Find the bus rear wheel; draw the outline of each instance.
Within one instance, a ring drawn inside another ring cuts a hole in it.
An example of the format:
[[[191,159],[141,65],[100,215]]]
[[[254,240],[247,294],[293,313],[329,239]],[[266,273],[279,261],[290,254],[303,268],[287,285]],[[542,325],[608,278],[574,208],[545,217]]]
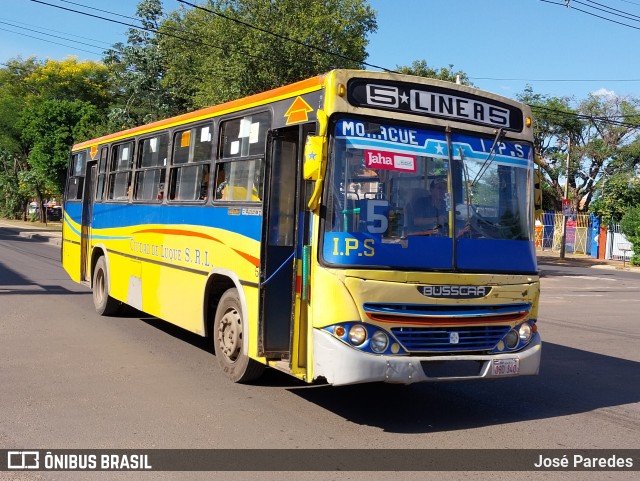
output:
[[[102,316],[107,316],[115,314],[120,307],[121,303],[108,295],[108,274],[104,257],[100,257],[97,262],[94,269],[92,286],[94,306],[97,313]]]
[[[243,347],[243,340],[247,333],[246,321],[242,317],[241,303],[237,289],[229,289],[222,295],[216,310],[213,332],[213,340],[216,356],[223,373],[234,382],[246,382],[259,378],[263,371],[265,366],[249,358]]]

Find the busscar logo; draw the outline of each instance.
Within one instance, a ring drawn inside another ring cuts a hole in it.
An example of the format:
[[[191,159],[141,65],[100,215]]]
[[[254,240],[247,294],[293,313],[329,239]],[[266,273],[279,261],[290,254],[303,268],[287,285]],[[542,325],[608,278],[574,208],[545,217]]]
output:
[[[487,286],[472,286],[450,285],[431,285],[427,286],[417,286],[418,291],[423,295],[427,297],[438,298],[465,299],[472,299],[485,297],[490,293],[492,288]]]
[[[8,451],[7,465],[8,469],[23,470],[39,469],[39,451]]]

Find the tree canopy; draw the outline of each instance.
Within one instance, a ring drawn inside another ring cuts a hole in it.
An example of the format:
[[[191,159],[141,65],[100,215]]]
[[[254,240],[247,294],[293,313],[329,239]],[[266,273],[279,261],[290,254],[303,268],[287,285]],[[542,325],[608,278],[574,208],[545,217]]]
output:
[[[619,220],[629,204],[634,202],[636,185],[633,173],[636,166],[640,165],[640,99],[624,98],[613,95],[591,95],[572,108],[570,98],[551,97],[536,93],[529,87],[518,99],[531,105],[534,116],[534,142],[536,161],[544,178],[544,207],[559,210],[566,186],[575,211],[580,212],[592,211],[608,219]],[[627,184],[627,193],[614,187],[620,182]]]
[[[426,60],[422,59],[423,60],[416,60],[409,66],[398,66],[396,69],[399,73],[437,79],[452,82],[458,82],[463,85],[473,86],[473,84],[466,73],[461,70],[454,71],[454,66],[450,63],[448,67],[436,68],[429,67]]]
[[[6,68],[0,70],[0,184],[6,186],[5,202],[0,208],[5,215],[14,216],[25,210],[27,199],[35,196],[41,203],[45,196],[59,195],[62,189],[70,148],[74,142],[90,138],[100,133],[100,112],[104,112],[111,101],[106,67],[99,62],[80,62],[73,56],[61,61],[51,60],[40,62],[33,58],[9,60]]]
[[[160,49],[166,62],[166,75],[163,81],[164,87],[175,93],[181,103],[190,109],[219,103],[270,89],[322,73],[334,68],[360,68],[367,57],[368,36],[377,29],[375,13],[365,0],[312,0],[304,2],[297,0],[212,0],[198,8],[182,8],[171,13],[160,29]]]

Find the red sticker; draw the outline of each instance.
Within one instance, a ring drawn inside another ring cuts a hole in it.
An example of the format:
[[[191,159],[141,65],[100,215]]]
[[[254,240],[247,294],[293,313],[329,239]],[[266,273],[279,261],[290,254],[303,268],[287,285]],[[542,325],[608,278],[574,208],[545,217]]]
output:
[[[365,150],[365,164],[367,168],[391,170],[406,172],[416,172],[416,156],[396,153],[373,150]]]

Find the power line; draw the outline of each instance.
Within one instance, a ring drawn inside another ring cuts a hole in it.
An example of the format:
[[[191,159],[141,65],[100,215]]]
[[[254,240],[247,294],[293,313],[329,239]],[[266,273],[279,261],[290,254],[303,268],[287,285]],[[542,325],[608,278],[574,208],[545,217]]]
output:
[[[218,45],[203,42],[173,34],[167,32],[163,32],[156,29],[140,26],[90,13],[77,10],[53,4],[40,0],[31,0],[32,2],[48,6],[83,15],[102,20],[126,26],[138,30],[144,31],[158,35],[174,38],[184,42],[214,48],[227,53],[227,49]],[[246,51],[242,51],[243,54],[256,59],[269,61],[272,59],[254,55]]]
[[[574,2],[595,10],[604,12],[608,14],[616,16],[630,20],[638,22],[640,17],[608,7],[607,6],[596,2],[590,1],[589,3],[596,4],[594,5],[599,5],[606,8],[595,7],[581,1],[577,0],[573,0]],[[616,13],[614,12],[622,12],[622,14]],[[638,18],[632,18],[636,16]]]
[[[185,0],[177,0],[179,2],[243,25],[300,45],[311,49],[315,49],[329,55],[336,56],[368,66],[390,72],[395,72],[395,71],[384,67],[353,59],[338,53],[333,52],[284,36],[225,15],[193,4]],[[116,23],[140,30],[146,31],[160,35],[169,36],[182,41],[218,49],[225,52],[229,49],[213,44],[207,43],[157,30],[135,25],[129,23],[107,18],[97,15],[51,4],[40,0],[32,0],[32,1],[57,8],[103,20]],[[547,82],[635,82],[640,81],[640,79],[535,79],[513,78],[473,77],[468,77],[472,80],[512,81]],[[93,7],[69,0],[59,0],[66,3],[124,18],[140,21],[137,18],[106,10]],[[262,60],[271,60],[261,56],[257,56],[242,50],[238,50],[242,53],[254,58]],[[564,6],[566,5],[546,0],[539,0],[548,3],[553,3]],[[169,29],[175,32],[183,33],[183,31],[176,29]]]
[[[140,21],[139,18],[126,15],[109,11],[75,2],[68,0],[58,0],[61,2],[81,7],[109,14],[115,16],[132,20],[136,21]]]
[[[161,31],[157,29],[134,25],[133,24],[74,9],[49,3],[42,0],[31,0],[32,2],[56,8],[78,14],[126,26],[138,30],[144,31],[162,36],[174,38],[180,41],[202,46],[214,48],[228,54],[230,49],[213,44],[204,42],[190,38],[170,33],[166,31]],[[245,49],[234,49],[248,57],[272,63],[273,59],[266,57],[253,54]],[[95,8],[84,5],[85,8],[93,9]],[[175,31],[183,32],[176,29],[169,29]],[[120,15],[110,12],[115,15]],[[80,5],[76,3],[73,4]]]
[[[26,26],[36,28],[42,31],[55,32],[69,37],[73,37],[91,41],[101,43],[110,47],[111,45],[110,43],[99,40],[70,33],[52,29],[47,28],[40,26],[18,21],[16,20],[5,18],[0,17],[0,20],[7,22],[12,22],[17,24],[20,26]],[[45,34],[45,32],[40,32]]]
[[[31,38],[38,40],[47,42],[52,44],[59,45],[64,47],[71,48],[76,50],[81,51],[95,55],[101,55],[101,53],[96,52],[88,50],[78,47],[65,44],[47,39],[45,39],[31,35],[6,29],[0,27],[0,30],[12,33],[26,37]]]
[[[503,78],[481,77],[469,77],[469,79],[474,80],[484,80],[507,81],[514,81],[537,82],[639,82],[640,79],[537,79],[515,78]]]
[[[203,46],[215,48],[224,52],[229,52],[227,48],[159,30],[135,25],[125,22],[53,4],[40,0],[30,0],[37,3],[102,20],[123,25],[135,29],[150,32],[158,35],[172,37],[181,41]],[[284,40],[292,42],[308,48],[317,50],[329,55],[336,56],[389,72],[396,72],[384,67],[353,59],[338,53],[333,52],[284,36],[225,15],[193,4],[185,0],[177,0],[182,3],[197,8],[226,19],[263,32]],[[468,77],[472,80],[514,81],[545,82],[636,82],[640,79],[534,79],[512,78],[474,77]],[[139,19],[125,15],[85,5],[68,0],[59,0],[66,3],[121,17],[139,21]],[[254,55],[244,50],[236,49],[247,56],[261,60],[271,60],[262,56]],[[101,55],[97,53],[63,44],[58,44],[67,47],[75,48],[89,53]],[[564,7],[565,3],[561,4],[547,0],[539,0],[548,3],[555,3]],[[31,37],[44,41],[50,41],[41,38]],[[102,48],[95,45],[85,44],[97,48]],[[178,32],[184,32],[177,29],[169,29]],[[46,33],[38,32],[45,35],[52,35]],[[27,35],[16,32],[9,32],[18,34]]]
[[[77,43],[83,45],[100,49],[101,47],[97,45],[87,43],[76,40],[70,39],[65,37],[47,33],[34,29],[19,26],[9,22],[1,21],[0,19],[0,24],[6,25],[28,31],[60,39]],[[14,32],[17,33],[19,32]]]
[[[601,19],[607,21],[638,30],[640,30],[640,27],[631,25],[609,18],[575,7],[571,5],[571,0],[566,0],[566,3],[559,3],[547,0],[539,0],[539,1],[556,5],[569,8]],[[577,0],[573,0],[572,2],[587,5]],[[589,5],[586,6],[596,9],[596,8]],[[608,12],[606,13],[613,14],[612,12]],[[601,8],[596,10],[602,10]]]
[[[582,114],[554,109],[537,105],[529,105],[532,110],[541,110],[546,112],[559,114],[568,117],[573,117],[582,120],[587,120],[595,122],[599,122],[624,127],[628,127],[634,129],[640,129],[640,123],[631,123],[612,120],[612,118],[592,116],[586,114]],[[640,113],[639,115],[633,115],[621,116],[624,117],[640,117]]]
[[[631,13],[616,9],[600,3],[590,0],[586,0],[589,2],[587,3],[592,3],[613,11],[619,12],[623,14],[638,18],[640,19],[640,16]]]

